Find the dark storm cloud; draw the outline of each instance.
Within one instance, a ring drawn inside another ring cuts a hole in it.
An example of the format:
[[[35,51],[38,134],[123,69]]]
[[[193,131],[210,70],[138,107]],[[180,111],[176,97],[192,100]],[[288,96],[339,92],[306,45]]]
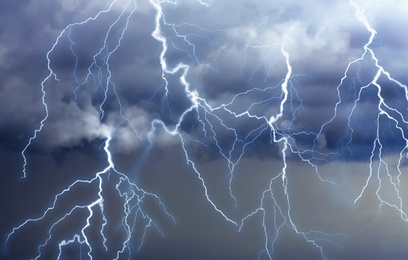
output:
[[[41,102],[41,98],[40,83],[47,73],[44,69],[46,65],[46,52],[51,46],[51,42],[55,39],[56,33],[62,29],[65,24],[63,20],[73,18],[67,12],[62,13],[61,6],[58,2],[50,1],[43,1],[40,5],[33,1],[20,1],[16,2],[3,2],[2,4],[0,19],[0,83],[1,87],[0,100],[2,116],[0,119],[1,138],[8,141],[2,143],[8,148],[7,143],[21,150],[23,144],[32,133],[33,129],[39,125],[39,120],[45,115]],[[57,16],[57,12],[61,12],[63,16]]]
[[[168,38],[168,51],[165,58],[171,68],[182,62],[191,66],[187,76],[192,90],[196,90],[210,104],[215,106],[231,101],[235,95],[253,88],[270,89],[264,93],[252,93],[240,96],[229,108],[239,112],[245,111],[252,103],[262,101],[265,95],[272,98],[251,108],[250,112],[258,116],[270,117],[278,112],[280,85],[286,72],[284,60],[280,53],[281,43],[290,53],[291,66],[294,70],[292,100],[291,106],[297,107],[295,115],[286,112],[281,124],[294,120],[289,131],[309,131],[317,133],[321,125],[334,115],[334,106],[338,99],[336,87],[344,73],[347,63],[359,56],[368,37],[367,33],[353,16],[351,7],[335,1],[324,8],[287,1],[277,4],[265,2],[254,4],[238,1],[232,6],[223,2],[212,3],[217,7],[207,8],[197,3],[164,4],[163,34]],[[2,17],[3,38],[7,40],[3,48],[2,70],[4,86],[17,87],[30,94],[22,96],[13,92],[3,96],[5,110],[9,118],[19,106],[37,114],[26,118],[26,113],[20,113],[20,119],[15,119],[22,127],[20,137],[29,135],[28,129],[38,127],[38,121],[43,115],[38,87],[47,72],[39,69],[46,63],[45,52],[62,29],[73,20],[77,21],[87,13],[95,15],[95,11],[91,11],[97,4],[90,2],[79,12],[80,4],[62,1],[39,6],[30,1],[25,5],[17,4],[9,8],[24,18],[16,20],[9,14]],[[177,123],[182,112],[191,105],[178,78],[180,74],[167,76],[169,80],[169,97],[165,97],[158,57],[162,45],[150,35],[154,28],[154,9],[143,2],[141,9],[132,16],[131,22],[120,47],[110,58],[112,78],[123,105],[124,114],[131,114],[134,110],[143,112],[146,117],[142,132],[148,131],[150,118],[159,118],[170,124]],[[101,127],[98,122],[99,106],[103,100],[104,93],[94,78],[90,80],[76,92],[79,109],[75,109],[73,90],[78,84],[71,73],[76,61],[70,47],[79,58],[76,70],[78,82],[83,82],[105,35],[113,16],[102,16],[101,21],[71,28],[69,34],[75,45],[71,44],[66,31],[57,47],[51,54],[51,65],[64,84],[50,80],[45,87],[50,89],[47,99],[51,107],[49,128],[44,129],[54,133],[56,139],[47,141],[52,145],[75,143],[82,138],[95,138],[99,133],[87,130]],[[347,113],[340,114],[325,133],[328,140],[328,149],[335,149],[345,129],[336,127],[347,122]],[[114,124],[118,121],[118,103],[107,102],[105,106],[107,113],[106,124]],[[124,24],[123,20],[113,30],[108,42],[108,48],[113,49]],[[254,120],[242,118],[234,121],[230,119],[231,125],[247,125]],[[350,103],[344,96],[344,106],[352,106],[356,93],[351,93]],[[38,15],[37,11],[47,13],[34,23],[29,21]],[[83,127],[80,118],[87,118],[86,122],[94,122]],[[352,84],[351,79],[344,83],[343,89]],[[224,13],[230,19],[221,19],[220,12]],[[34,37],[44,39],[39,42],[29,40]],[[7,133],[7,122],[3,122],[3,131]],[[11,76],[15,77],[20,72],[21,78],[13,80]],[[26,41],[34,42],[28,46],[23,46]],[[228,135],[222,129],[219,135]],[[344,23],[337,23],[337,19],[342,19]],[[11,99],[6,99],[9,95],[16,95]],[[374,101],[370,109],[376,109]],[[357,68],[353,67],[350,72],[356,72]],[[69,122],[74,122],[75,127],[71,127]],[[108,77],[105,70],[102,77]],[[70,121],[64,120],[68,114]],[[258,127],[266,122],[260,121]],[[364,72],[361,81],[364,83]],[[113,99],[115,94],[109,93]]]
[[[44,71],[40,68],[45,65],[43,47],[39,42],[45,35],[42,34],[46,20],[44,15],[38,19],[27,7],[28,1],[21,1],[17,2],[6,2],[2,3],[0,22],[0,83],[1,87],[0,100],[2,115],[0,119],[0,127],[3,140],[8,140],[8,142],[2,142],[3,146],[7,143],[21,150],[22,140],[30,131],[29,128],[38,123],[38,119],[42,116],[41,110],[40,94],[38,86],[41,81],[40,75],[45,75]],[[37,33],[40,38],[34,40]],[[31,41],[34,44],[26,44]],[[40,25],[37,28],[34,24]]]
[[[196,26],[191,26],[191,20],[200,9],[194,4],[167,5],[165,9],[166,24],[164,27],[167,35],[172,41],[167,58],[170,64],[181,62],[191,65],[191,73],[188,78],[193,88],[212,105],[216,106],[233,100],[234,96],[252,88],[264,89],[276,86],[275,92],[265,91],[265,96],[278,97],[281,93],[279,88],[286,71],[284,60],[280,53],[280,45],[289,50],[291,63],[296,75],[291,80],[292,92],[286,110],[292,106],[292,113],[287,113],[278,124],[282,131],[297,132],[307,131],[313,133],[305,139],[293,139],[305,148],[314,146],[317,135],[324,123],[333,120],[323,130],[327,151],[340,152],[343,146],[349,143],[352,154],[367,154],[349,159],[367,159],[375,137],[375,111],[379,111],[376,87],[372,85],[361,93],[359,105],[355,103],[361,87],[370,84],[377,70],[370,57],[366,56],[364,60],[351,66],[346,79],[340,87],[341,79],[345,73],[348,63],[360,57],[370,35],[354,16],[354,11],[350,6],[340,2],[333,2],[331,7],[324,5],[324,9],[318,5],[296,4],[289,1],[280,4],[278,8],[265,2],[260,3],[261,8],[257,9],[250,5],[237,1],[232,7],[221,2],[216,3],[217,8],[203,11],[195,21]],[[252,92],[238,97],[230,107],[239,113],[246,110],[248,105],[265,99],[261,97],[255,98]],[[264,103],[263,112],[253,109],[249,111],[258,116],[271,116],[277,113],[280,99]],[[202,37],[202,44],[195,45],[195,50],[187,41],[195,42],[197,37]],[[220,19],[217,14],[221,9],[230,19]],[[288,122],[292,122],[290,129],[284,129]],[[255,13],[257,18],[245,19]],[[336,104],[341,98],[341,102],[335,111]],[[384,87],[391,82],[381,82]],[[210,34],[217,36],[208,40]],[[373,49],[377,51],[377,46],[373,44]],[[265,113],[266,109],[271,109],[269,113]],[[243,118],[235,120],[245,122]],[[383,138],[384,143],[390,141]]]
[[[41,82],[48,75],[46,53],[50,50],[58,35],[69,23],[81,21],[80,17],[95,16],[100,8],[105,8],[109,5],[92,2],[81,4],[74,1],[44,2],[40,5],[32,1],[3,4],[8,12],[1,16],[0,70],[2,91],[0,95],[2,116],[0,123],[4,148],[14,147],[20,150],[34,129],[39,126],[39,121],[46,115],[41,101]],[[82,138],[93,139],[99,135],[98,131],[101,127],[98,108],[103,98],[103,92],[97,78],[91,78],[77,93],[77,103],[75,102],[73,93],[79,82],[84,82],[90,66],[101,45],[111,22],[116,17],[104,15],[98,23],[89,23],[89,26],[74,26],[61,37],[59,43],[50,55],[50,65],[60,81],[55,81],[52,76],[43,86],[47,93],[45,100],[49,106],[49,117],[44,132],[47,137],[43,148],[61,145],[76,145]],[[119,93],[129,97],[121,102],[138,103],[146,90],[145,98],[150,99],[163,83],[156,78],[161,79],[157,59],[153,62],[151,57],[157,57],[159,44],[150,35],[153,27],[151,7],[145,14],[135,15],[129,30],[134,30],[126,39],[139,44],[124,44],[118,57],[112,57],[112,68],[118,63],[124,64],[117,69],[122,73],[118,73],[120,88]],[[77,65],[77,80],[72,73],[76,62],[75,55],[79,57]],[[111,29],[118,39],[121,28]],[[108,47],[111,51],[115,45],[114,40],[109,42]],[[150,24],[151,26],[137,26],[140,24]],[[74,48],[75,56],[69,49]],[[105,71],[103,76],[106,80],[107,75]],[[115,103],[112,108],[117,110]],[[119,24],[123,26],[123,19]],[[96,73],[95,66],[92,72]],[[69,40],[68,35],[75,44]],[[115,77],[117,71],[113,70]],[[131,96],[129,92],[136,93]],[[140,10],[144,10],[142,4]],[[113,13],[120,14],[114,10]]]

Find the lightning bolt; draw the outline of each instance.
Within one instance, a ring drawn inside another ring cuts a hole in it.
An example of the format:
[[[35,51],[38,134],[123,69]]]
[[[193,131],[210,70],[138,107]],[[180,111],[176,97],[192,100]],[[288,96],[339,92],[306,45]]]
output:
[[[403,90],[405,94],[405,98],[408,99],[408,90],[407,86],[392,77],[390,73],[381,65],[374,51],[371,47],[377,33],[368,20],[362,8],[352,0],[348,1],[355,10],[355,16],[362,26],[366,29],[370,36],[363,48],[364,50],[361,56],[348,64],[340,83],[337,87],[338,101],[335,106],[334,115],[330,120],[323,124],[317,136],[321,135],[325,127],[332,123],[335,119],[337,115],[339,106],[342,104],[341,91],[341,87],[344,85],[352,66],[358,64],[364,60],[371,59],[374,65],[376,72],[371,81],[365,85],[361,86],[348,117],[348,126],[351,131],[349,135],[350,139],[347,145],[351,143],[353,130],[350,123],[352,117],[360,101],[365,90],[374,88],[377,94],[378,101],[376,123],[376,135],[372,147],[371,154],[369,160],[369,175],[359,194],[354,201],[355,204],[361,199],[374,175],[375,167],[377,167],[377,173],[378,187],[376,191],[376,195],[380,203],[379,206],[381,210],[382,205],[386,205],[398,211],[401,217],[404,221],[408,221],[406,213],[403,210],[403,201],[399,192],[400,177],[402,173],[400,168],[404,153],[407,148],[408,140],[403,129],[403,125],[406,126],[407,122],[402,112],[384,99],[383,93],[383,87],[380,82],[380,77],[384,77],[390,82],[394,84]],[[399,152],[400,155],[397,166],[398,176],[393,178],[383,154],[383,142],[380,136],[381,129],[380,120],[388,120],[395,125],[395,129],[399,132],[405,145]],[[397,203],[390,202],[383,198],[380,194],[382,187],[382,168],[385,168],[385,173],[389,182],[393,187],[397,199]],[[374,166],[376,161],[379,162],[378,166]],[[314,142],[316,145],[317,137]]]
[[[376,137],[374,141],[373,148],[370,159],[370,174],[365,185],[362,189],[361,192],[354,202],[355,203],[360,199],[368,185],[373,173],[373,169],[372,161],[378,144],[378,156],[379,164],[377,172],[378,184],[378,188],[376,192],[377,197],[380,202],[380,209],[383,204],[390,206],[400,212],[400,216],[404,221],[408,221],[406,213],[402,210],[402,199],[398,188],[399,184],[399,179],[401,172],[399,167],[402,159],[402,154],[408,146],[408,141],[400,124],[401,120],[406,125],[407,122],[403,114],[391,105],[387,103],[381,93],[382,91],[382,87],[379,82],[380,76],[385,76],[388,80],[404,90],[405,98],[408,99],[408,87],[392,77],[389,72],[384,69],[380,64],[379,61],[374,52],[370,47],[376,34],[376,32],[370,24],[367,18],[364,14],[364,10],[360,8],[357,4],[352,1],[349,2],[356,8],[356,16],[358,19],[364,26],[370,34],[369,42],[364,47],[363,57],[368,54],[374,62],[377,72],[369,85],[375,86],[377,90],[377,96],[379,100],[378,105],[377,128]],[[380,139],[380,118],[381,116],[385,117],[395,123],[395,128],[400,132],[402,137],[405,142],[405,146],[400,152],[399,164],[397,166],[399,174],[397,177],[398,181],[398,186],[395,182],[392,177],[389,170],[388,165],[384,160],[382,153],[383,144]],[[386,174],[389,178],[389,181],[394,188],[398,199],[398,205],[387,201],[380,196],[379,192],[381,189],[381,183],[380,170],[383,163],[385,166]],[[395,117],[390,113],[396,113]]]
[[[123,107],[114,84],[111,80],[111,73],[109,65],[109,60],[111,56],[120,46],[131,17],[136,9],[136,1],[128,1],[117,18],[110,26],[106,33],[103,45],[93,57],[94,61],[88,68],[88,73],[84,81],[80,82],[79,78],[76,74],[79,58],[74,50],[75,42],[71,39],[72,29],[96,20],[102,15],[112,11],[113,6],[119,1],[113,1],[108,9],[101,11],[94,16],[82,22],[68,25],[58,36],[52,47],[47,54],[49,75],[41,82],[42,100],[47,115],[41,120],[39,128],[35,130],[33,135],[22,152],[23,162],[23,178],[27,178],[27,161],[26,154],[27,150],[45,126],[45,123],[49,116],[48,106],[45,100],[47,93],[44,85],[51,79],[59,80],[51,65],[52,61],[50,56],[66,33],[71,44],[70,49],[75,59],[75,66],[73,72],[77,86],[74,92],[76,101],[76,92],[93,77],[99,79],[98,87],[103,87],[104,98],[100,105],[101,119],[103,119],[105,112],[104,105],[108,98],[108,92],[112,90],[120,107],[119,112],[122,120],[118,125],[110,130],[107,126],[102,136],[105,140],[104,149],[107,159],[108,166],[101,171],[96,173],[94,178],[90,179],[77,180],[55,196],[52,205],[46,209],[40,217],[28,219],[14,228],[6,237],[6,244],[19,231],[30,224],[43,221],[57,209],[60,200],[71,193],[76,188],[83,185],[98,187],[97,198],[89,203],[80,203],[69,209],[51,225],[48,231],[48,237],[38,247],[38,253],[34,259],[40,259],[44,250],[53,239],[54,230],[59,227],[72,216],[82,211],[87,211],[84,226],[70,239],[63,239],[58,245],[59,250],[57,259],[62,258],[64,247],[76,243],[87,248],[86,254],[91,260],[93,256],[93,246],[86,231],[94,225],[92,221],[98,216],[103,220],[100,229],[100,234],[106,254],[116,255],[111,259],[118,259],[126,255],[131,258],[131,249],[135,245],[130,243],[131,239],[138,239],[140,244],[135,247],[138,251],[142,246],[149,228],[155,228],[160,234],[164,235],[152,215],[144,210],[147,201],[154,200],[161,210],[175,223],[175,219],[167,210],[160,198],[156,194],[146,191],[131,181],[126,174],[116,170],[110,149],[110,143],[117,127],[124,122],[128,123],[137,137],[141,139],[131,121],[125,117],[122,111]],[[105,193],[104,185],[110,181],[112,175],[116,175],[117,179],[116,188],[117,194],[122,198],[123,206],[122,227],[126,234],[121,248],[112,253],[113,249],[107,245],[109,237],[105,235],[105,227],[109,225],[108,218],[105,213]],[[123,17],[127,11],[126,21],[120,34],[116,41],[116,45],[110,46],[107,41],[114,42],[111,35],[112,29],[120,23]],[[103,73],[107,73],[105,84],[101,84]],[[143,227],[140,231],[135,230],[136,222]],[[97,70],[97,75],[93,75],[93,70]]]
[[[272,67],[282,61],[285,66],[285,73],[275,85],[264,87],[252,87],[235,94],[226,102],[220,104],[212,102],[187,79],[192,70],[197,67],[207,69],[215,73],[222,73],[217,66],[201,56],[193,38],[205,39],[209,44],[218,45],[209,35],[214,34],[233,35],[228,30],[208,29],[198,24],[186,23],[173,23],[165,16],[164,5],[177,5],[178,1],[148,0],[155,13],[153,30],[150,35],[161,45],[158,57],[161,71],[162,86],[155,91],[154,96],[163,92],[163,106],[168,107],[160,112],[172,122],[156,118],[150,120],[148,134],[144,136],[125,113],[125,106],[118,91],[119,86],[114,83],[111,68],[111,58],[120,47],[127,31],[130,21],[138,6],[136,0],[126,1],[118,15],[113,9],[120,1],[115,0],[104,10],[81,22],[70,24],[63,29],[46,55],[48,74],[41,83],[42,101],[46,114],[22,151],[23,165],[23,178],[27,178],[27,152],[45,127],[49,114],[46,85],[52,80],[59,81],[58,74],[53,70],[51,56],[64,38],[68,39],[70,52],[75,59],[72,75],[74,79],[74,100],[78,106],[81,101],[76,97],[87,84],[95,83],[97,90],[104,94],[98,105],[101,123],[104,128],[101,135],[107,166],[94,174],[94,178],[77,180],[55,195],[53,202],[40,217],[30,218],[13,228],[6,238],[6,245],[26,227],[39,222],[44,222],[58,211],[62,200],[70,195],[75,189],[83,186],[96,189],[94,197],[86,199],[67,209],[50,226],[46,236],[38,247],[35,259],[45,258],[47,248],[58,247],[57,259],[63,259],[65,248],[75,245],[86,248],[85,255],[91,259],[95,258],[96,247],[90,234],[95,228],[107,256],[113,259],[132,258],[132,249],[141,250],[150,228],[163,235],[158,219],[146,210],[151,200],[171,222],[176,223],[175,219],[157,194],[143,188],[132,180],[129,175],[118,170],[113,159],[111,145],[118,136],[118,129],[123,126],[130,127],[139,141],[146,146],[138,164],[138,170],[156,144],[156,134],[161,130],[180,142],[185,162],[195,174],[201,185],[202,194],[213,210],[233,228],[241,232],[248,220],[260,216],[264,242],[257,257],[273,259],[277,242],[287,227],[319,253],[322,259],[328,259],[325,248],[326,244],[335,245],[338,238],[346,235],[339,233],[328,233],[318,230],[305,230],[297,224],[294,216],[289,173],[289,156],[295,156],[314,169],[319,179],[327,185],[337,185],[332,180],[323,178],[319,172],[317,162],[326,162],[339,153],[325,154],[319,150],[319,141],[338,116],[343,100],[343,89],[355,66],[359,67],[361,62],[370,60],[376,71],[369,83],[360,86],[359,74],[354,77],[353,88],[357,93],[349,111],[346,148],[352,156],[350,147],[354,132],[352,118],[365,92],[374,88],[378,102],[376,116],[376,132],[369,159],[369,175],[354,203],[360,201],[375,175],[378,181],[376,195],[379,201],[379,209],[386,205],[400,213],[401,219],[408,222],[408,216],[403,210],[403,200],[399,190],[402,160],[408,149],[408,140],[404,131],[408,123],[403,113],[387,101],[382,92],[381,80],[385,79],[402,89],[408,101],[408,88],[384,69],[371,46],[377,33],[368,20],[362,8],[352,0],[348,2],[355,10],[355,17],[370,35],[361,56],[348,63],[337,87],[337,100],[332,117],[321,125],[317,132],[298,131],[294,125],[296,114],[304,104],[297,90],[298,84],[291,61],[291,54],[281,42],[279,52],[276,44],[247,44],[237,49],[221,46],[223,52],[238,53],[243,58],[239,68],[241,76],[245,77],[248,53],[252,50],[262,50],[268,53],[257,60],[255,68],[246,79],[251,82],[265,60],[271,60],[264,82],[273,72]],[[244,211],[240,206],[239,196],[234,191],[235,173],[250,146],[268,134],[270,147],[278,147],[282,165],[280,169],[271,171],[268,185],[260,194],[258,204]],[[93,54],[84,79],[77,73],[80,56],[76,51],[75,31],[92,21],[97,21],[103,14],[117,15],[106,31],[101,46]],[[198,160],[194,155],[193,145],[203,148],[215,150],[228,168],[226,173],[229,201],[235,207],[225,208],[211,192],[211,188]],[[391,124],[405,142],[405,146],[399,152],[398,175],[394,177],[386,160],[381,132],[383,119]],[[121,223],[118,228],[124,233],[119,246],[110,245],[111,239],[108,230],[112,223],[107,213],[106,200],[112,185],[121,202]],[[83,217],[81,227],[61,238],[56,235],[58,227],[81,213]],[[181,88],[188,103],[182,112],[171,111],[172,88]],[[173,65],[166,58],[172,48],[181,52],[188,57],[194,65],[181,62]],[[397,202],[388,201],[381,195],[382,183],[387,181],[393,186]],[[311,149],[304,149],[296,140],[301,136],[314,137]],[[251,119],[255,126],[246,131],[241,131],[233,122],[244,122]],[[252,96],[263,96],[252,103],[240,106],[240,99]],[[192,116],[199,127],[193,130],[186,129],[184,125]],[[106,117],[116,113],[121,119],[109,124]],[[116,112],[107,108],[109,102],[115,102],[119,108]],[[259,108],[274,106],[273,112],[259,112]],[[211,8],[211,4],[198,0],[198,4],[205,8]],[[178,83],[171,82],[170,77],[178,77]],[[184,33],[187,28],[196,32]]]
[[[290,199],[288,189],[286,170],[287,166],[286,155],[289,146],[289,137],[285,136],[278,138],[282,134],[276,124],[283,116],[286,104],[289,98],[289,86],[292,75],[289,53],[282,47],[281,52],[286,61],[287,71],[285,77],[280,85],[281,91],[281,98],[279,106],[279,112],[271,117],[259,116],[250,112],[250,108],[265,101],[251,104],[249,109],[241,113],[235,112],[229,108],[239,97],[255,91],[266,92],[267,89],[252,89],[235,95],[229,103],[225,103],[215,107],[209,105],[205,98],[200,97],[198,92],[190,90],[188,83],[185,78],[188,72],[189,66],[185,64],[180,64],[170,69],[164,57],[168,48],[168,39],[165,37],[160,25],[162,20],[164,25],[169,26],[176,32],[176,36],[186,42],[188,46],[192,46],[194,59],[198,65],[204,65],[198,59],[195,53],[195,47],[188,39],[188,35],[181,34],[177,30],[181,25],[172,24],[165,21],[164,15],[161,6],[152,2],[157,11],[156,22],[156,29],[152,34],[156,39],[162,43],[162,52],[160,56],[160,62],[163,72],[162,77],[166,84],[166,97],[168,94],[168,82],[166,78],[166,74],[174,74],[180,71],[183,71],[180,81],[184,89],[187,96],[191,102],[191,106],[181,115],[173,131],[168,129],[162,121],[156,121],[156,123],[161,125],[170,135],[179,135],[187,162],[194,170],[201,182],[203,187],[205,196],[207,200],[217,212],[221,214],[224,219],[238,227],[238,231],[241,231],[245,221],[259,212],[263,212],[263,226],[265,238],[265,251],[270,259],[272,259],[273,246],[278,238],[280,229],[285,225],[290,226],[297,234],[302,236],[307,242],[313,244],[320,252],[323,258],[326,259],[322,246],[319,245],[319,240],[328,240],[334,236],[341,236],[342,234],[329,235],[322,232],[316,231],[304,232],[299,230],[291,218]],[[219,208],[209,195],[207,186],[202,174],[198,169],[194,161],[189,154],[185,138],[180,127],[185,116],[194,111],[199,115],[201,110],[204,112],[204,119],[198,118],[199,122],[203,125],[203,130],[204,136],[207,136],[207,127],[220,154],[227,162],[229,170],[229,187],[230,195],[233,199],[236,207],[238,202],[232,191],[232,184],[234,169],[239,163],[244,154],[245,147],[252,143],[269,127],[273,136],[273,142],[277,143],[281,142],[284,146],[282,153],[284,166],[281,173],[277,174],[281,179],[281,184],[284,188],[284,193],[286,197],[286,213],[283,212],[282,208],[275,198],[272,187],[277,178],[272,178],[268,190],[264,191],[259,207],[241,219],[236,221],[229,217],[227,213]],[[253,118],[264,122],[261,126],[253,130],[242,140],[238,137],[237,130],[228,126],[216,113],[222,110],[224,110],[236,118],[246,117]],[[266,217],[267,213],[263,205],[265,198],[269,192],[274,203],[274,220],[275,236],[271,243],[269,243],[270,235],[267,229]],[[214,118],[224,129],[233,134],[234,140],[229,151],[224,152],[224,148],[220,146],[220,140],[214,128],[214,124],[208,117]],[[241,151],[235,160],[232,155],[239,142],[244,143]],[[284,221],[280,223],[277,220],[277,210]],[[210,32],[206,29],[198,25],[194,25],[202,31]],[[268,48],[271,46],[245,46],[256,48]],[[258,132],[252,139],[249,139],[249,135]],[[319,238],[310,238],[314,235]],[[212,67],[209,67],[215,71],[218,71]],[[241,72],[244,65],[241,66]]]

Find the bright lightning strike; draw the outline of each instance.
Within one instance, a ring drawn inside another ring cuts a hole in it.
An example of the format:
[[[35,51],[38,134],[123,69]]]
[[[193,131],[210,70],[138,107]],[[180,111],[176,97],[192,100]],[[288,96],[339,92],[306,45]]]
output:
[[[390,84],[403,93],[408,102],[408,87],[384,67],[374,47],[377,33],[361,6],[352,0],[348,2],[348,8],[354,13],[354,22],[369,34],[359,50],[361,54],[345,62],[341,75],[330,89],[335,89],[336,99],[323,121],[317,114],[308,114],[309,120],[302,119],[302,113],[308,110],[308,99],[302,79],[309,77],[300,68],[297,47],[292,38],[304,37],[301,25],[295,22],[290,26],[278,25],[263,35],[247,26],[236,28],[224,21],[217,25],[204,26],[201,17],[191,17],[185,21],[180,17],[175,17],[176,10],[199,9],[206,15],[214,10],[215,2],[198,0],[189,3],[167,0],[115,0],[105,9],[82,21],[69,24],[58,34],[46,56],[48,74],[40,84],[45,115],[22,151],[23,165],[22,178],[30,179],[29,152],[49,126],[57,102],[52,95],[54,86],[74,86],[60,99],[93,119],[95,129],[88,129],[90,138],[101,140],[106,167],[87,178],[77,179],[53,197],[53,203],[38,217],[29,218],[13,227],[6,237],[5,248],[33,225],[47,223],[48,228],[31,259],[63,258],[72,247],[79,247],[80,257],[92,259],[136,259],[150,233],[166,236],[163,222],[169,221],[175,226],[184,224],[177,221],[177,211],[166,204],[160,192],[144,188],[132,174],[123,171],[115,160],[116,152],[126,145],[140,152],[135,171],[139,174],[155,149],[172,142],[177,143],[182,151],[180,158],[194,175],[199,184],[200,194],[207,205],[233,232],[244,233],[246,228],[256,223],[261,243],[255,256],[261,259],[276,259],[285,236],[294,236],[310,252],[322,259],[331,259],[333,252],[348,235],[341,230],[318,228],[299,217],[292,162],[313,171],[313,177],[326,189],[339,189],[336,178],[320,169],[343,159],[348,161],[357,160],[355,143],[362,126],[356,121],[364,116],[367,96],[371,95],[375,110],[370,112],[374,130],[364,158],[368,163],[369,173],[352,202],[357,205],[367,196],[375,195],[380,211],[385,207],[397,212],[402,220],[408,222],[401,182],[405,155],[408,151],[407,124],[406,112],[386,96]],[[133,31],[144,26],[134,24],[137,19],[150,19],[153,25],[145,26],[152,43],[154,65],[160,84],[149,86],[149,102],[138,96],[130,98],[118,67],[121,62],[116,56],[122,51],[126,53]],[[278,162],[268,169],[261,187],[254,193],[255,202],[248,206],[240,187],[241,169],[248,158],[254,157],[253,147],[266,150],[265,154]],[[395,168],[388,163],[387,131],[405,144],[397,148],[398,159]],[[224,183],[215,185],[205,161],[206,156],[223,165],[217,178],[222,175]],[[57,65],[58,54],[66,49],[73,63],[67,76]],[[85,188],[94,192],[87,198],[82,198],[72,206],[64,207],[64,201],[77,191]],[[344,132],[337,137],[336,145],[328,146],[328,136],[342,119],[346,124]],[[98,27],[92,43],[81,40],[81,34],[91,33],[91,26]],[[61,227],[76,220],[76,227],[61,235]],[[113,195],[115,199],[119,217],[109,211]],[[369,68],[366,76],[359,73],[362,68]],[[312,47],[320,50],[325,48],[311,43]],[[374,194],[369,194],[371,186],[375,185]],[[121,234],[112,236],[112,229]],[[270,21],[261,21],[259,26]]]

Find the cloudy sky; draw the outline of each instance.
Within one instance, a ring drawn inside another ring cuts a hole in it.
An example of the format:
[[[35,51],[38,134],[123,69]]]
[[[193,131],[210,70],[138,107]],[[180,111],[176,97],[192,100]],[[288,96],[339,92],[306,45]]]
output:
[[[40,1],[25,0],[0,2],[0,159],[2,170],[0,186],[2,211],[0,229],[3,239],[2,259],[254,259],[406,259],[408,255],[407,177],[408,137],[407,38],[406,34],[408,5],[403,0],[381,1],[266,0],[252,1],[205,0],[163,1],[150,0],[84,1],[76,0]]]

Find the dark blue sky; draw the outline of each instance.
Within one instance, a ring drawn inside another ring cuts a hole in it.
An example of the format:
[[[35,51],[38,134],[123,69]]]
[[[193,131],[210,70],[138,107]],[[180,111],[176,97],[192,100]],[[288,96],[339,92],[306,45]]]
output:
[[[42,2],[26,0],[0,3],[0,159],[3,179],[0,183],[2,212],[0,226],[4,247],[1,257],[5,259],[116,259],[359,259],[406,259],[408,236],[406,201],[408,197],[406,172],[408,139],[407,38],[406,34],[408,5],[401,0],[387,1],[300,1],[161,1],[150,0],[86,1],[64,0]]]

